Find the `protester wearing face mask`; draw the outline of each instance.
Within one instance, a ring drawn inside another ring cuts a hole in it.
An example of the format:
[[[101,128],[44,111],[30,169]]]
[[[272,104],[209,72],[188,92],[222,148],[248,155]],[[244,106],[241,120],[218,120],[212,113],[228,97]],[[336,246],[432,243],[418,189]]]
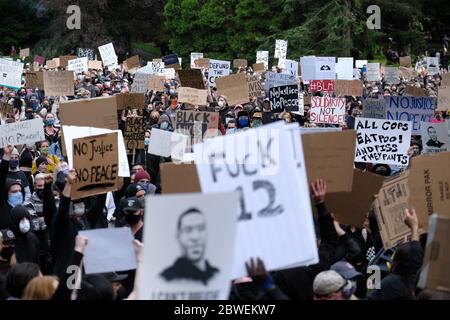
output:
[[[237,132],[236,123],[237,122],[233,119],[231,119],[228,123],[227,125],[226,134],[232,134]]]
[[[258,111],[259,112],[255,112],[252,117],[251,127],[253,128],[257,128],[262,126],[263,125],[262,120],[262,113]]]
[[[135,175],[134,182],[141,186],[144,190],[145,190],[146,194],[154,194],[157,188],[155,185],[151,183],[151,178],[148,172],[143,170],[138,172]]]
[[[56,127],[55,126],[55,115],[52,113],[47,113],[44,119],[44,131],[46,139],[49,143],[50,144],[58,143],[58,141],[60,133],[60,128]]]
[[[143,198],[139,199],[135,197],[125,198],[124,201],[123,211],[125,214],[125,219],[127,223],[130,227],[133,235],[136,240],[142,241],[143,237],[143,224],[144,226],[143,219],[144,211]]]
[[[240,111],[237,116],[237,126],[238,130],[245,130],[249,128],[250,126],[249,117],[247,111]]]
[[[158,123],[157,127],[162,130],[169,131],[173,131],[173,128],[169,117],[165,114],[164,114],[162,115],[161,115],[158,121]]]
[[[33,230],[46,230],[47,226],[45,226],[43,205],[44,195],[45,180],[48,175],[42,174],[38,174],[35,178],[35,190],[32,195],[30,199],[25,201],[23,204],[24,207],[27,208],[32,218],[33,226]]]
[[[35,263],[39,263],[39,241],[35,234],[32,231],[31,218],[27,209],[23,205],[18,205],[11,210],[11,223],[10,228],[13,232],[15,236],[14,245],[14,252],[17,263],[28,262]]]
[[[356,271],[354,267],[350,263],[343,261],[339,261],[332,265],[330,269],[331,270],[335,271],[340,275],[347,281],[347,285],[343,288],[343,295],[345,300],[358,300],[354,295],[356,291],[357,287],[357,283],[358,279],[362,276],[362,273]]]
[[[20,181],[22,186],[23,186],[25,193],[25,200],[29,200],[31,197],[31,192],[28,178],[27,178],[26,174],[19,169],[19,164],[20,158],[18,150],[14,147],[9,164],[9,171],[7,177],[7,179]]]
[[[41,167],[40,171],[39,172],[44,173],[54,173],[56,169],[56,167],[59,163],[60,161],[58,157],[58,156],[50,154],[49,143],[47,140],[40,142],[40,149],[39,147],[40,156],[33,162],[32,173],[35,174],[38,172],[38,166],[43,166],[43,163],[46,162],[46,170],[42,169],[45,167]]]

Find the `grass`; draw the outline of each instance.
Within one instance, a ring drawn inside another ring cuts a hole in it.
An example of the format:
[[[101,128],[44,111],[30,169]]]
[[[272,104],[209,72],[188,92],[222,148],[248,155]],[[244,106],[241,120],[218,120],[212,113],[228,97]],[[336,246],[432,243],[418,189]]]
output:
[[[160,48],[154,46],[154,44],[150,43],[136,42],[132,42],[132,47],[138,49],[139,49],[148,53],[156,56],[160,56],[161,55],[160,50]]]

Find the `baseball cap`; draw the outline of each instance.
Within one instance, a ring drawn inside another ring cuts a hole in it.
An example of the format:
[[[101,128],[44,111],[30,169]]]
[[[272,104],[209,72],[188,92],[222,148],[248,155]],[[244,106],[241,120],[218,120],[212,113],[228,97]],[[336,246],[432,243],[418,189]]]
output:
[[[126,214],[135,212],[140,209],[143,209],[144,207],[142,201],[136,197],[129,197],[124,200],[123,210]]]
[[[354,267],[349,263],[344,261],[339,261],[332,265],[330,269],[331,270],[335,271],[341,275],[344,279],[349,280],[350,280],[363,274],[357,271],[356,271]]]
[[[315,278],[313,284],[313,290],[315,295],[324,296],[330,295],[332,293],[340,291],[347,283],[345,279],[337,272],[332,270],[327,270],[329,271],[324,271],[318,274]]]

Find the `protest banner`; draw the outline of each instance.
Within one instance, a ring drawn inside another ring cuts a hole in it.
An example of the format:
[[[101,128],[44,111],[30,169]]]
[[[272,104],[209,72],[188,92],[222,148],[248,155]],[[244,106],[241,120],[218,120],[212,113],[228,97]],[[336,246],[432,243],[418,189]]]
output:
[[[311,101],[310,118],[312,123],[316,123],[337,124],[345,123],[345,114],[346,102],[345,98],[341,98],[321,97],[315,96],[311,97]]]
[[[269,51],[257,51],[256,58],[256,64],[263,63],[264,65],[265,70],[267,70],[269,65]]]
[[[104,66],[113,66],[118,64],[118,58],[115,52],[115,51],[114,47],[112,43],[109,43],[98,47],[99,52]]]
[[[339,57],[337,58],[336,69],[337,79],[344,80],[353,80],[353,64],[354,66],[353,58],[349,57]]]
[[[441,82],[441,86],[450,86],[450,73],[444,73],[441,75],[442,79]]]
[[[77,56],[71,55],[67,55],[65,56],[61,56],[59,57],[60,67],[65,68],[67,68],[68,64],[68,61],[72,60],[77,58]]]
[[[198,59],[203,59],[204,56],[203,53],[191,53],[190,56],[190,65],[191,69],[197,68],[196,67],[195,61]]]
[[[410,56],[406,56],[404,57],[400,57],[399,60],[400,66],[407,67],[411,67],[411,58]]]
[[[122,94],[115,95],[116,101],[117,110],[120,111],[128,108],[133,109],[144,109],[145,107],[145,95],[141,93],[130,93],[126,92],[128,93],[120,93]]]
[[[293,85],[297,84],[297,79],[291,75],[273,72],[267,72],[266,75],[266,79],[264,88],[267,93],[268,93],[270,88],[276,87],[280,86]]]
[[[386,97],[387,105],[387,120],[395,120],[412,121],[412,134],[416,135],[420,135],[420,122],[430,122],[434,114],[436,102],[434,97],[416,97],[394,96]]]
[[[199,58],[194,61],[196,68],[204,69],[208,69],[209,67],[209,65],[210,59],[206,58]]]
[[[368,62],[368,60],[355,60],[355,67],[359,69],[364,68],[362,67],[367,66]]]
[[[237,69],[240,68],[246,68],[248,65],[248,61],[245,59],[234,59],[233,62],[233,67]]]
[[[89,61],[95,60],[95,51],[94,49],[86,48],[77,48],[76,54],[78,58],[80,58],[87,57]]]
[[[353,79],[355,80],[336,80],[334,83],[334,91],[337,97],[338,96],[362,96],[363,94],[363,82],[357,79]]]
[[[165,55],[162,59],[162,63],[163,62],[166,68],[172,68],[176,70],[182,69],[181,68],[181,67],[179,59],[177,54],[171,54],[166,56]]]
[[[441,111],[445,111],[450,110],[450,86],[445,86],[441,85],[438,89],[437,106],[437,110]]]
[[[205,89],[205,86],[202,73],[200,69],[187,69],[183,70],[178,70],[177,72],[180,82],[181,86],[186,87],[188,87],[198,89]]]
[[[407,121],[396,121],[380,119],[373,119],[358,117],[355,120],[355,129],[357,132],[357,140],[355,158],[355,162],[361,162],[368,163],[407,166],[409,162],[409,158],[407,154],[410,145],[411,133],[411,122]]]
[[[235,259],[235,248],[237,229],[236,215],[238,210],[239,196],[237,192],[229,192],[209,195],[194,194],[176,195],[166,195],[148,198],[145,207],[144,241],[146,245],[143,252],[143,261],[139,296],[139,300],[178,300],[223,300],[228,298],[231,284],[233,263]],[[197,269],[198,262],[206,265],[206,270],[199,271],[199,276],[194,276],[190,270]],[[195,236],[195,247],[190,243]]]
[[[36,119],[23,121],[4,124],[0,125],[0,148],[4,148],[9,145],[13,145],[14,146],[18,145],[31,144],[45,140],[45,137],[43,128],[42,119]]]
[[[45,57],[37,55],[36,54],[33,58],[33,62],[35,62],[39,64],[40,66],[44,66],[45,65],[45,61],[46,61]]]
[[[129,58],[124,61],[124,66],[127,71],[132,70],[130,69],[140,68],[140,59],[138,55],[135,55]]]
[[[382,119],[386,119],[386,101],[383,97],[383,99],[374,99],[368,98],[363,101],[363,111],[362,116],[365,118]]]
[[[450,233],[450,217],[445,217],[438,214],[433,214],[430,218],[427,241],[425,251],[422,270],[418,282],[418,287],[422,289],[438,290],[442,292],[450,292],[450,274],[448,271],[448,267],[450,264],[450,259],[447,253],[450,252],[450,241],[449,237]]]
[[[264,63],[257,63],[252,65],[252,68],[255,73],[262,73],[266,70],[265,67]]]
[[[71,60],[68,61],[68,65],[67,70],[72,71],[73,71],[77,74],[79,74],[85,71],[88,71],[88,58],[86,57],[82,57],[84,58],[80,58]]]
[[[380,72],[380,63],[367,63],[366,70],[366,80],[370,82],[379,82],[381,77]]]
[[[327,208],[329,212],[333,212],[334,219],[340,223],[358,228],[362,228],[373,203],[375,195],[377,195],[383,183],[384,177],[367,171],[362,171],[358,169],[353,169],[353,183],[351,192],[340,192],[327,194],[326,201]]]
[[[230,62],[226,61],[216,60],[211,59],[209,60],[208,73],[208,82],[210,87],[215,87],[216,85],[216,79],[220,77],[227,76],[230,74]]]
[[[37,88],[40,90],[44,89],[43,74],[43,72],[27,72],[25,75],[25,87],[29,89],[33,89],[33,90]]]
[[[311,80],[310,82],[309,80],[308,91],[311,93],[322,92],[326,92],[330,93],[334,92],[334,80]]]
[[[335,61],[335,57],[315,57],[314,59],[315,71],[315,78],[310,80],[335,80],[336,78]],[[303,78],[303,64],[302,67],[302,77],[303,81],[308,79]]]
[[[72,140],[73,148],[73,167],[76,171],[77,175],[77,180],[73,185],[71,191],[71,199],[75,200],[112,191],[117,191],[119,187],[118,167],[119,165],[117,132],[106,134],[80,138]]]
[[[165,85],[166,78],[167,77],[154,74],[153,75],[149,75],[148,80],[148,89],[151,90],[159,92],[162,92],[166,90]]]
[[[89,244],[84,251],[83,264],[86,274],[91,274],[115,272],[126,271],[136,269],[137,260],[133,243],[134,238],[129,227],[124,227],[122,228],[104,228],[88,230],[83,230],[79,231],[79,234],[89,239]]]
[[[276,40],[274,58],[283,59],[283,60],[286,59],[287,54],[288,42],[289,41],[281,40]]]
[[[53,71],[51,72],[43,72],[44,91],[46,96],[74,96],[74,75],[73,71]]]
[[[175,132],[183,134],[190,135],[192,143],[196,143],[201,141],[206,134],[213,136],[218,135],[219,116],[218,112],[187,111],[177,111],[175,115]]]
[[[61,101],[59,110],[60,116],[61,125],[83,126],[109,129],[114,130],[118,129],[117,110],[117,104],[115,95],[108,97],[102,97],[62,102]]]
[[[282,86],[274,87],[269,89],[269,98],[272,112],[282,112],[286,110],[290,112],[295,111],[300,111],[299,106],[299,91],[297,85],[290,85],[286,86]]]
[[[95,61],[88,61],[88,68],[91,69],[97,70],[101,70],[103,69],[103,65],[102,61],[98,61],[94,60]]]
[[[142,93],[146,94],[149,89],[149,80],[152,75],[153,74],[140,72],[136,72],[132,83],[130,92],[133,93]]]
[[[437,57],[426,57],[426,61],[427,67],[428,75],[432,75],[439,74],[439,58]]]
[[[19,53],[19,57],[22,59],[24,59],[30,56],[30,48],[24,48],[26,49],[21,49]]]
[[[145,134],[147,127],[147,122],[145,117],[141,116],[127,116],[126,119],[124,134],[125,143],[127,150],[144,149],[144,144]]]
[[[10,104],[9,103],[0,101],[0,114],[4,116],[6,116],[7,113],[12,113],[13,111],[13,106]]]
[[[235,74],[218,78],[216,80],[216,85],[218,94],[226,97],[229,107],[238,104],[249,103],[249,96],[247,80],[245,73],[238,73],[240,74]]]
[[[450,138],[448,134],[448,130],[446,122],[435,123],[423,122],[421,124],[421,132],[422,144],[423,152],[428,153],[434,153],[446,151],[450,151]]]
[[[188,103],[194,105],[207,105],[207,98],[208,94],[207,90],[203,90],[186,87],[179,87],[178,90],[178,101],[181,103]]]
[[[174,132],[167,131],[154,128],[151,132],[150,142],[148,148],[148,153],[150,154],[157,155],[163,157],[170,157],[174,160],[180,161],[183,160],[184,155],[188,142],[189,136],[182,134]]]
[[[0,87],[2,86],[7,87],[13,89],[19,89],[21,86],[22,75],[24,64],[19,62],[9,60],[0,58]]]
[[[390,84],[397,84],[400,82],[399,75],[399,68],[395,67],[385,67],[384,73],[384,77],[385,83]]]
[[[161,163],[160,168],[161,184],[162,194],[192,193],[200,193],[201,191],[200,184],[195,164],[191,163]]]
[[[263,88],[261,81],[258,75],[248,75],[247,78],[248,89],[249,95],[249,102],[252,98],[256,97],[259,97],[264,95]]]
[[[51,60],[47,60],[46,65],[48,69],[58,69],[56,68],[60,67],[60,60],[59,58],[55,58]]]
[[[207,140],[202,144],[194,145],[194,151],[201,188],[204,194],[238,190],[240,194],[240,208],[238,218],[238,230],[232,279],[246,275],[245,262],[251,257],[260,257],[264,262],[267,270],[275,270],[290,267],[313,264],[318,261],[308,184],[303,157],[303,151],[300,138],[296,158],[291,135],[285,123],[277,122],[256,129],[244,131]],[[291,197],[292,193],[296,195],[295,203]]]
[[[427,96],[426,92],[423,90],[424,89],[419,87],[408,85],[406,87],[403,95],[406,96],[420,97],[424,97]]]
[[[318,130],[341,130],[341,128],[301,128],[301,137],[303,145],[306,169],[309,183],[311,183],[317,179],[325,179],[327,186],[327,192],[331,193],[338,192],[349,192],[352,190],[353,178],[353,171],[356,136],[355,130],[350,130],[335,132],[326,132],[318,133]],[[306,134],[307,129],[317,130]]]

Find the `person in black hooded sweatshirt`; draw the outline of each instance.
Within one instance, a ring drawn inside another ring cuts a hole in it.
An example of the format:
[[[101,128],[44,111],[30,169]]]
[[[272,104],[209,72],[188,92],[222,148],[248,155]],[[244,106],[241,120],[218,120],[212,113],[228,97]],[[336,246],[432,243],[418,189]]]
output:
[[[11,211],[11,224],[10,228],[13,232],[15,236],[14,245],[14,251],[17,263],[28,262],[39,264],[39,247],[40,245],[39,240],[36,235],[31,232],[31,218],[27,208],[20,205],[15,207]]]

